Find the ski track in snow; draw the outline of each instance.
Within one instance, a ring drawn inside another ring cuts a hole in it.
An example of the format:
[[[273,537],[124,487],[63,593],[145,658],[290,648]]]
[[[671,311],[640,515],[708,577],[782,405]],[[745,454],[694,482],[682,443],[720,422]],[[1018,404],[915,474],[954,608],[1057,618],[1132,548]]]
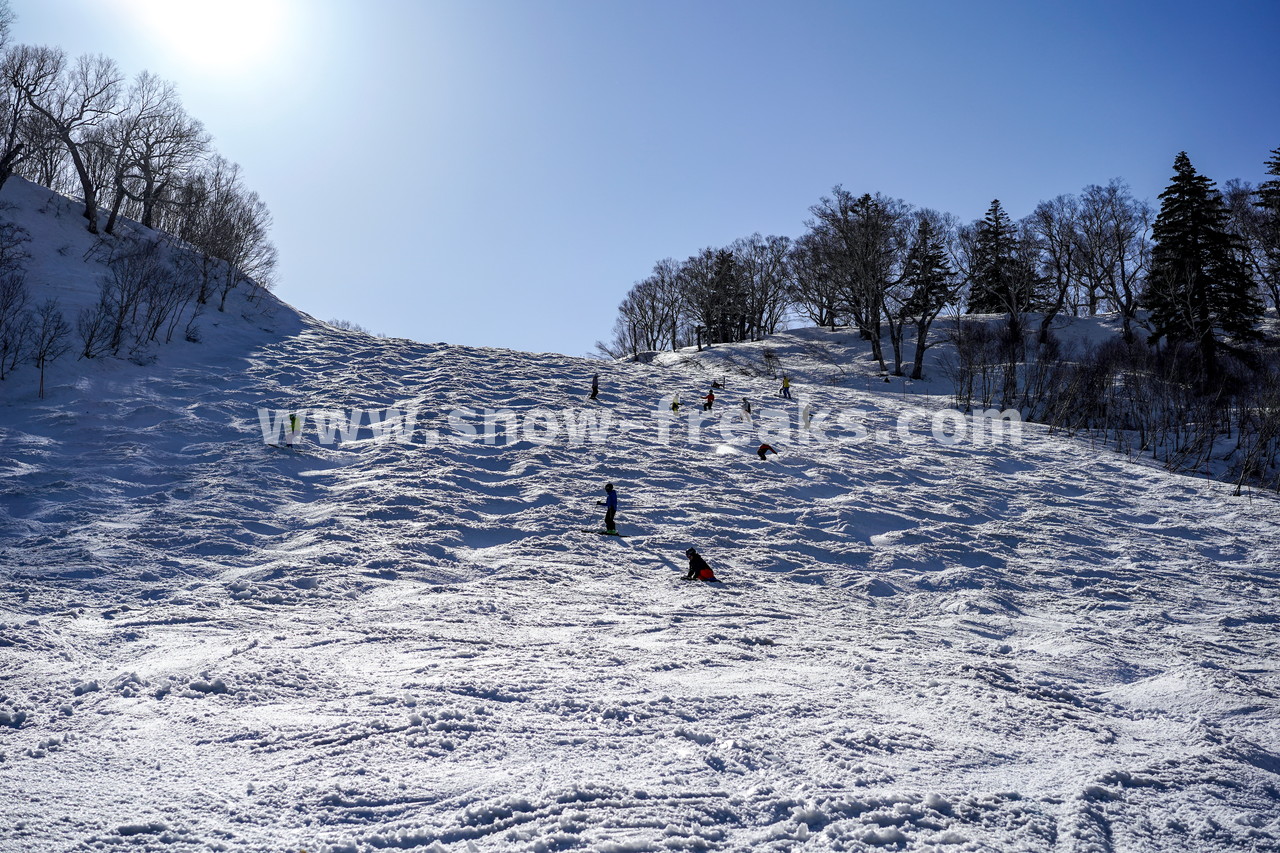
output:
[[[867,850],[1280,850],[1280,729],[1277,725],[1277,498],[1229,498],[1229,486],[1166,474],[1029,425],[1021,447],[862,442],[783,446],[781,457],[760,464],[747,441],[658,444],[650,412],[673,390],[689,405],[714,374],[730,376],[723,402],[770,399],[776,389],[750,345],[663,365],[596,365],[568,357],[379,340],[305,321],[239,357],[101,372],[43,403],[6,404],[0,458],[0,584],[0,850]],[[641,425],[604,445],[314,444],[295,454],[262,446],[256,408],[417,406],[434,418],[455,407],[560,410],[579,405],[594,371],[602,372],[601,408]],[[771,344],[818,409],[863,408],[871,431],[892,426],[902,401],[890,393],[815,383],[826,368],[803,333]],[[606,479],[619,484],[621,540],[588,535]],[[727,583],[721,587],[680,582],[685,547],[696,545]]]

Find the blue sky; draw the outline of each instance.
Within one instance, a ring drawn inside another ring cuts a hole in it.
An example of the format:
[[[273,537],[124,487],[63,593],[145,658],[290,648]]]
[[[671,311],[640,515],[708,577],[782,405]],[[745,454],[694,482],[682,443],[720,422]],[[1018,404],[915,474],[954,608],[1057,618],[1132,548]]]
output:
[[[996,197],[1016,219],[1043,200],[1119,176],[1149,200],[1164,188],[1179,149],[1209,178],[1260,181],[1268,152],[1280,142],[1280,2],[982,2],[773,2],[565,0],[222,0],[10,0],[18,19],[14,40],[111,55],[129,74],[146,68],[176,82],[189,110],[207,125],[221,154],[239,163],[273,212],[281,263],[278,295],[320,319],[345,318],[380,332],[423,340],[582,354],[610,332],[620,298],[660,257],[679,257],[756,232],[798,236],[810,206],[836,183],[977,219]]]

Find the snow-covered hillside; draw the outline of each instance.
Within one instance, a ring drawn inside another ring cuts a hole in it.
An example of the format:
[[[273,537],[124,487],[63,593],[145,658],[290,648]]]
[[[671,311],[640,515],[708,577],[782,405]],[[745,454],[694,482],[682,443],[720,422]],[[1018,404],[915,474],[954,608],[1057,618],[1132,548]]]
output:
[[[928,414],[900,420],[905,406],[937,411],[947,401],[848,367],[839,335],[810,330],[640,365],[382,339],[333,329],[277,304],[229,310],[198,344],[174,342],[151,364],[67,362],[44,401],[15,383],[0,406],[0,850],[604,850],[1280,850],[1280,726],[1277,719],[1280,504],[1271,494],[1233,500],[1225,485],[1166,474],[1026,424],[1021,445],[937,441]],[[791,435],[765,463],[741,426],[689,436],[687,412],[723,376],[720,410],[751,398],[759,426],[785,412]],[[259,409],[309,411],[299,452],[264,446]],[[364,412],[356,440],[322,446],[314,412]],[[618,484],[621,539],[594,535],[606,480]],[[381,440],[367,423],[417,408],[410,441]],[[708,557],[724,585],[681,582],[688,546]],[[484,409],[512,412],[521,431],[483,443]],[[606,414],[614,420],[604,442],[567,433]],[[795,402],[777,400],[773,368],[793,376]],[[672,392],[687,404],[675,426],[657,416]],[[584,400],[594,371],[601,372],[601,399]],[[813,415],[808,442],[798,428],[804,406]]]

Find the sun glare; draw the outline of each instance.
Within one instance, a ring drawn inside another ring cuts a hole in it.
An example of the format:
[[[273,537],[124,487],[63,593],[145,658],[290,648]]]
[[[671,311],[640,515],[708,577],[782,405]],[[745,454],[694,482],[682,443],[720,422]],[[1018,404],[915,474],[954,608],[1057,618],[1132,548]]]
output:
[[[123,0],[139,25],[179,61],[203,72],[227,75],[250,72],[267,62],[285,46],[288,6],[285,0]]]

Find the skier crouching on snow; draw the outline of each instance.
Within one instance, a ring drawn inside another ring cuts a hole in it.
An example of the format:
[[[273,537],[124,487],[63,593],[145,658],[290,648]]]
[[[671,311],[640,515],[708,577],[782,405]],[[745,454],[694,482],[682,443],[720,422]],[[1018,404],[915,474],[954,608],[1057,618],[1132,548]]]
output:
[[[597,501],[597,505],[604,505],[606,509],[604,524],[607,532],[611,534],[616,534],[615,523],[615,516],[617,508],[617,494],[612,483],[606,483],[605,488],[606,496],[606,500],[602,501]]]
[[[766,443],[762,443],[759,447],[757,451],[759,457],[762,461],[766,459],[766,455],[771,452],[777,455],[777,451],[770,445]]]
[[[689,570],[684,579],[687,580],[717,581],[718,580],[707,562],[692,548],[688,548],[685,553],[689,561]]]

